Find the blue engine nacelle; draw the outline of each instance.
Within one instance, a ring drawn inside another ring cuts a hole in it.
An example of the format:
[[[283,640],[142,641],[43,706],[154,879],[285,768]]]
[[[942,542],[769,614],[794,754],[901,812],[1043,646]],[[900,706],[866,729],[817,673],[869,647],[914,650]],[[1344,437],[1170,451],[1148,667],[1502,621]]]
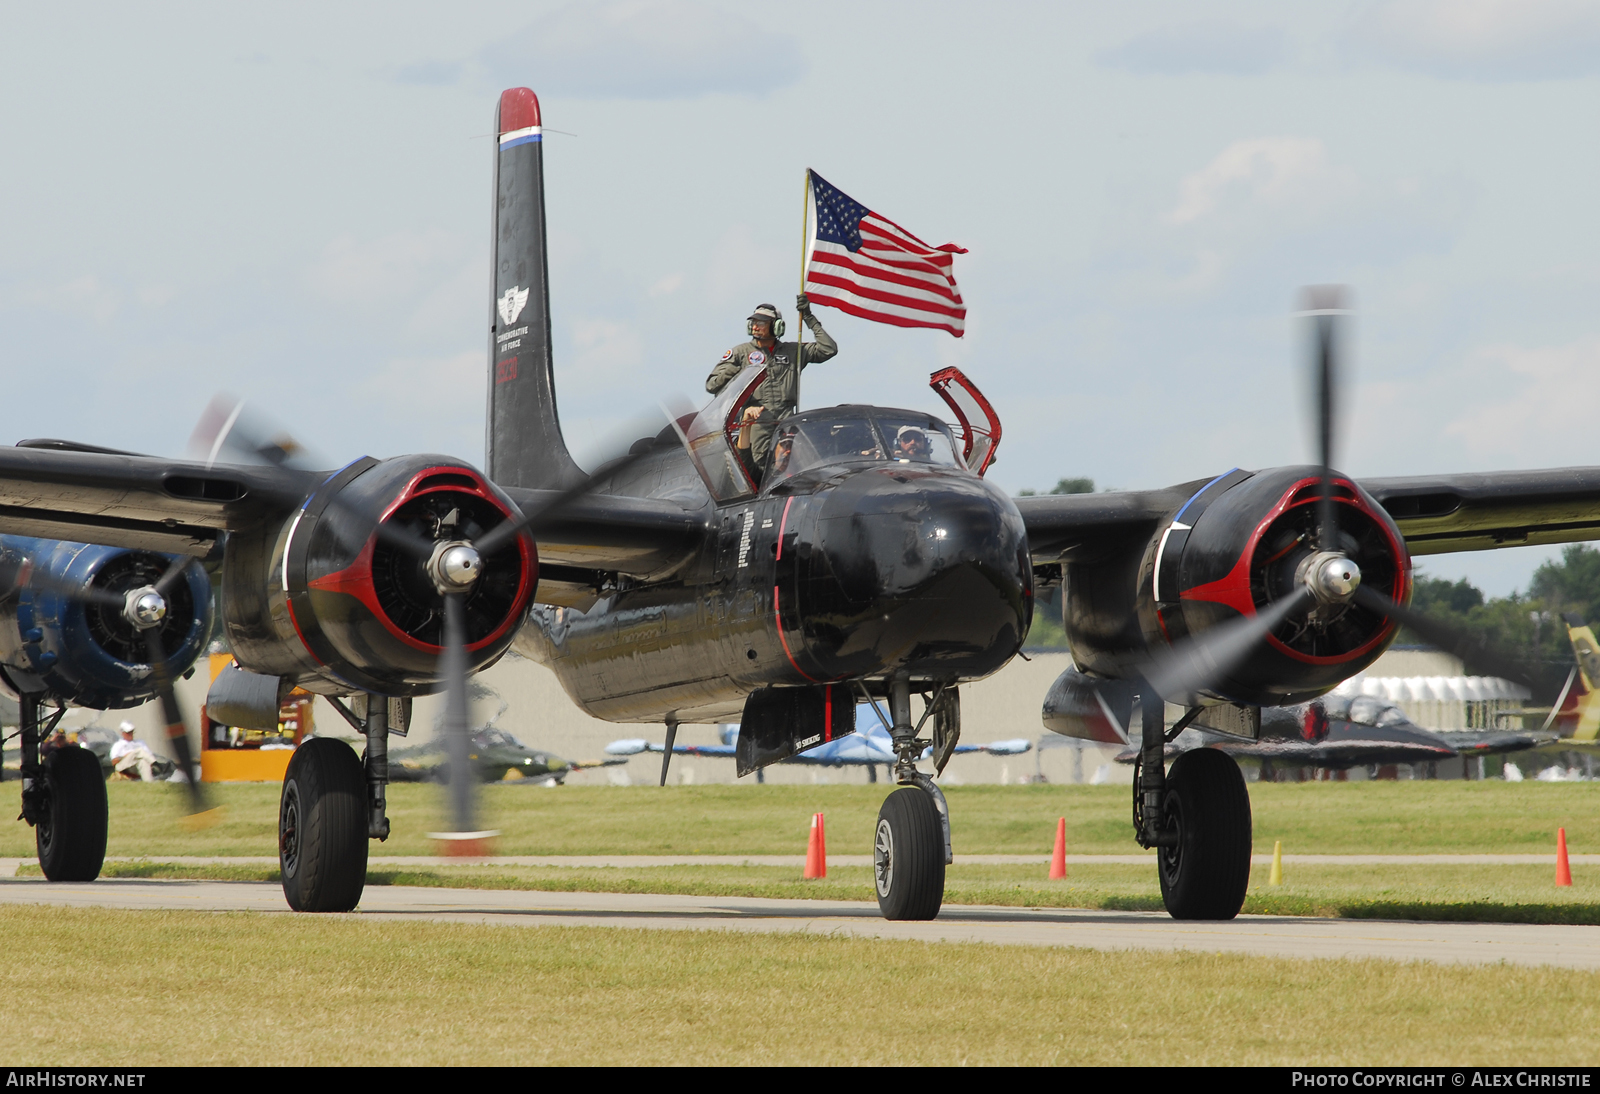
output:
[[[120,594],[155,583],[179,555],[14,536],[0,536],[0,680],[9,690],[42,693],[50,699],[104,710],[137,706],[157,695],[157,676],[148,660],[145,637],[113,606],[87,603],[89,590]],[[213,599],[209,578],[198,561],[191,561],[167,595],[167,613],[159,625],[167,675],[177,677],[189,670],[209,640],[213,624]]]

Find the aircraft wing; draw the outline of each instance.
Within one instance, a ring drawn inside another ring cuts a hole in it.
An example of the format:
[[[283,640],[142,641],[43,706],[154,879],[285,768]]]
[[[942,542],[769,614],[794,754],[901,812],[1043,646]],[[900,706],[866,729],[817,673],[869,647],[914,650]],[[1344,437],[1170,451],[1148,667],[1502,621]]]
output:
[[[268,519],[286,517],[332,473],[271,466],[216,465],[151,457],[53,440],[31,440],[0,450],[0,533],[203,556],[212,549],[221,533],[250,527]],[[554,566],[648,575],[669,570],[692,552],[703,530],[703,517],[671,501],[595,494],[569,500],[535,529],[542,561]],[[507,492],[524,511],[541,508],[558,495],[556,491],[513,489]]]
[[[1600,538],[1600,467],[1577,467],[1546,470],[1371,479],[1360,484],[1390,513],[1405,537],[1408,550],[1415,555],[1582,541]]]
[[[287,514],[329,474],[276,467],[214,466],[135,455],[57,441],[25,441],[15,447],[0,447],[0,533],[202,556],[210,551],[222,532],[250,527],[266,519]]]
[[[955,749],[955,753],[981,752],[992,755],[1018,755],[1030,751],[1033,746],[1032,740],[1027,738],[1014,739],[990,742],[986,744],[958,744]]]
[[[1027,529],[1030,552],[1036,562],[1044,563],[1087,556],[1130,539],[1152,535],[1160,523],[1205,484],[1205,479],[1194,483],[1162,490],[1028,496],[1015,499]]]
[[[630,756],[648,752],[660,754],[664,751],[664,744],[641,739],[621,739],[610,742],[605,748],[606,753],[615,756]],[[682,745],[674,744],[671,751],[676,755],[691,755],[722,758],[735,758],[735,745]],[[608,763],[622,761],[606,761]]]
[[[701,541],[705,528],[705,515],[667,499],[598,494],[585,494],[564,503],[538,522],[535,529],[541,564],[597,571],[620,572],[641,578],[669,571],[691,556]],[[561,495],[557,490],[510,488],[505,491],[525,513],[542,509]]]
[[[1499,754],[1531,749],[1552,741],[1551,736],[1525,732],[1484,730],[1436,730],[1435,732],[1460,754],[1469,756]]]
[[[1235,757],[1267,760],[1282,766],[1309,766],[1337,769],[1363,765],[1413,764],[1446,760],[1458,755],[1457,751],[1444,742],[1435,743],[1419,740],[1349,738],[1311,742],[1277,739],[1252,742],[1218,741],[1202,747],[1213,747]],[[1179,742],[1166,745],[1166,755],[1169,760],[1194,747]],[[1117,755],[1116,762],[1130,764],[1138,761],[1139,749],[1127,749]]]
[[[1600,539],[1600,466],[1540,470],[1366,479],[1360,483],[1396,520],[1411,554],[1418,555]],[[1088,554],[1125,539],[1149,535],[1205,482],[1197,482],[1160,490],[1022,497],[1016,500],[1028,531],[1031,552],[1037,562],[1053,561],[1062,555]]]

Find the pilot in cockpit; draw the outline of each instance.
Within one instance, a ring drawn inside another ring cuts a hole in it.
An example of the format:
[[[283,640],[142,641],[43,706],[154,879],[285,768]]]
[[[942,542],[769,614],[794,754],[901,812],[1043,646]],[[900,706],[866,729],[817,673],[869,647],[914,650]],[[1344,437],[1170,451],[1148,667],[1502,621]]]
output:
[[[927,462],[930,458],[931,444],[924,430],[915,425],[903,425],[898,429],[895,440],[893,458],[898,461]]]

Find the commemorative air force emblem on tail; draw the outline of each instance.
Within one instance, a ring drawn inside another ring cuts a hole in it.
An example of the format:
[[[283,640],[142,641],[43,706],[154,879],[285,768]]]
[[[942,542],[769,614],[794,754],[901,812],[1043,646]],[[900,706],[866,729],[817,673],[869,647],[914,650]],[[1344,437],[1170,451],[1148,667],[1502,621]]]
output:
[[[498,311],[503,323],[509,325],[515,322],[523,310],[527,302],[530,289],[513,286],[504,293],[497,301]]]

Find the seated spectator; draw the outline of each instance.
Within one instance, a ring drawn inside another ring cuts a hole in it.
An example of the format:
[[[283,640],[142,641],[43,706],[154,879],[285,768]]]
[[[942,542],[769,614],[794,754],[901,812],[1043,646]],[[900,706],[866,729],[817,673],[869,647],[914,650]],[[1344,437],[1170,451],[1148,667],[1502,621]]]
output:
[[[130,722],[124,721],[119,725],[120,739],[111,746],[110,758],[117,773],[123,777],[143,781],[153,781],[152,769],[156,758],[145,743],[134,739],[134,725]]]

